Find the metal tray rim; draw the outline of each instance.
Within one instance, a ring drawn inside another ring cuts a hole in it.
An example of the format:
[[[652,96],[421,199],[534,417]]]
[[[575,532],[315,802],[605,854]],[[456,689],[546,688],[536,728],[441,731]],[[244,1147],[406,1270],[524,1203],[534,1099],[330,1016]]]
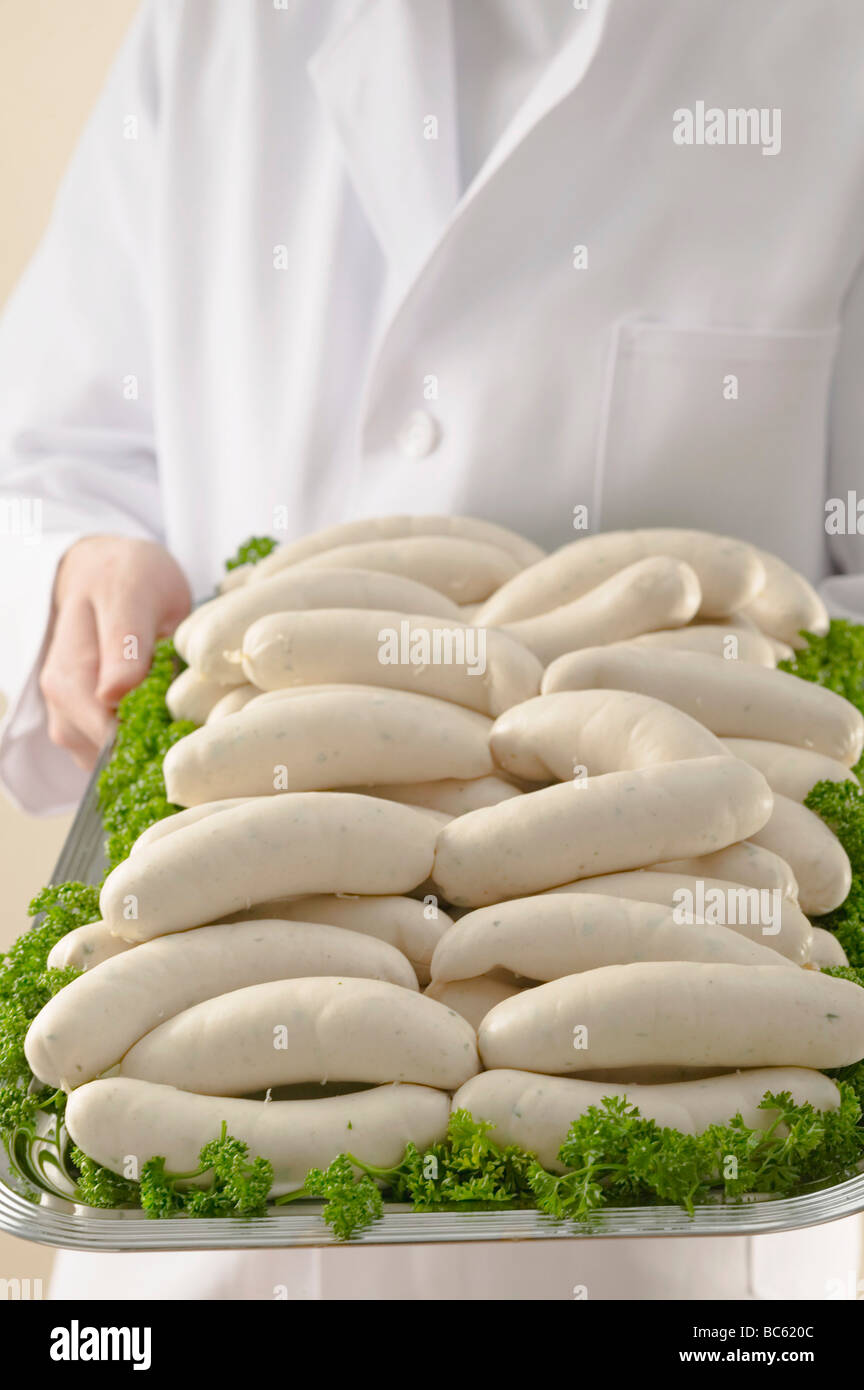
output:
[[[385,1204],[383,1217],[353,1238],[351,1244],[453,1243],[477,1241],[752,1235],[775,1233],[830,1222],[859,1213],[864,1207],[864,1178],[864,1173],[827,1189],[800,1196],[697,1206],[692,1219],[682,1208],[658,1205],[608,1209],[588,1225],[552,1222],[534,1210],[416,1213],[405,1205]],[[151,1220],[132,1212],[87,1210],[68,1202],[52,1201],[50,1205],[34,1205],[0,1179],[0,1230],[40,1244],[103,1252],[312,1247],[340,1244],[322,1219],[320,1203],[303,1202],[289,1212],[276,1211],[248,1220],[234,1218]]]

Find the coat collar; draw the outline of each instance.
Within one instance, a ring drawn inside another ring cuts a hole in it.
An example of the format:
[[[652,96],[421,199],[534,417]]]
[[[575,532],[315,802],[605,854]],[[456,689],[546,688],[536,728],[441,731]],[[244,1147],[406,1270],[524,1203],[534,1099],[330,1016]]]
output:
[[[599,48],[611,0],[590,0],[572,35],[516,113],[468,189],[460,195],[455,62],[451,5],[467,0],[359,0],[346,21],[309,62],[310,75],[340,143],[347,172],[402,291],[408,289],[447,232],[537,125],[583,80]]]
[[[430,250],[459,199],[459,158],[451,0],[359,0],[348,20],[309,61],[310,76],[339,140],[346,168],[370,224],[399,279]]]

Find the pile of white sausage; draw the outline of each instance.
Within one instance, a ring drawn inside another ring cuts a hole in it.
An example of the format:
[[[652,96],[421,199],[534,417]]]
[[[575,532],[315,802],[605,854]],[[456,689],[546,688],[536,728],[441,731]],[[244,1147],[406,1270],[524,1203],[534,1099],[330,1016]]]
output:
[[[163,760],[168,798],[185,809],[148,829],[103,885],[100,921],[70,933],[49,960],[85,971],[46,1005],[27,1035],[27,1059],[41,1081],[70,1091],[65,1121],[82,1150],[118,1173],[157,1152],[184,1172],[222,1125],[275,1165],[274,1193],[289,1191],[344,1150],[384,1167],[444,1136],[451,1105],[494,1123],[493,1137],[534,1152],[552,1169],[570,1123],[604,1096],[625,1094],[649,1117],[691,1133],[740,1112],[750,1126],[771,1120],[757,1105],[767,1089],[832,1109],[839,1092],[822,1072],[864,1057],[864,990],[817,968],[845,962],[836,940],[807,920],[838,907],[850,889],[850,862],[836,838],[801,802],[819,779],[846,780],[864,745],[864,719],[842,697],[776,669],[803,629],[824,633],[829,619],[810,585],[780,561],[742,542],[689,530],[644,530],[580,538],[549,556],[508,529],[469,518],[391,517],[345,524],[287,545],[231,576],[222,593],[183,621],[174,640],[188,667],[169,690],[171,714],[200,723]],[[678,890],[726,894],[740,888],[771,891],[777,923],[681,921]],[[484,638],[483,664],[427,657],[444,631],[468,653]],[[401,633],[403,660],[381,660],[383,633]]]

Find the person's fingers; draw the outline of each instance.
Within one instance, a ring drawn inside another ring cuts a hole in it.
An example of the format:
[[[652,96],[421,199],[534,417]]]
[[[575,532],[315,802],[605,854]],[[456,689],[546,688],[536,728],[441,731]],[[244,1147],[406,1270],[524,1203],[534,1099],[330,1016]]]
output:
[[[159,623],[155,635],[157,641],[167,637],[172,637],[180,622],[188,615],[191,605],[179,611],[175,608],[165,613]]]
[[[93,599],[99,658],[98,673],[95,684],[97,697],[105,707],[113,708],[123,694],[139,684],[149,671],[160,615],[156,610],[153,595],[124,585],[115,592],[94,594]]]
[[[69,752],[77,765],[86,770],[92,770],[100,750],[53,707],[49,706],[47,725],[49,738],[53,743]]]
[[[185,577],[173,558],[156,543],[106,536],[94,536],[77,541],[62,559],[56,579],[54,625],[40,680],[48,711],[50,738],[70,751],[80,766],[90,766],[114,727],[113,712],[120,698],[148,674],[156,637],[172,632],[189,610],[191,598]]]
[[[92,610],[87,599],[75,599],[64,603],[56,614],[53,632],[40,677],[40,686],[52,721],[58,735],[57,741],[80,755],[87,752],[87,746],[99,748],[112,728],[111,716],[96,696],[96,679],[99,665],[96,627]]]

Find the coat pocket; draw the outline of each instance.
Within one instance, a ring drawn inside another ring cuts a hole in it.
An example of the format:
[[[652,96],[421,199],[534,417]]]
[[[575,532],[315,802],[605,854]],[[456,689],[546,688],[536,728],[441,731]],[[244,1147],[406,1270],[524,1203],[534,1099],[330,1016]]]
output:
[[[659,323],[626,321],[617,325],[611,350],[598,462],[594,521],[605,530],[631,526],[686,525],[737,535],[783,555],[805,571],[822,572],[825,543],[824,518],[827,419],[831,372],[839,329],[765,332],[746,329],[684,328]]]

